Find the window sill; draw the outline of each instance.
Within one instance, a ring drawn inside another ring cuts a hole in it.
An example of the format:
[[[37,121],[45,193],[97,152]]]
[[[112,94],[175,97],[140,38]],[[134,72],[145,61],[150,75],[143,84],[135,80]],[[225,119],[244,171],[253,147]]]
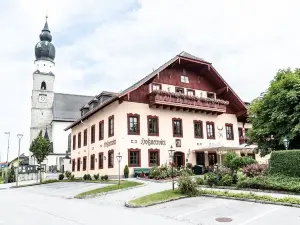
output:
[[[173,137],[182,138],[183,138],[183,135],[174,135],[173,133]]]
[[[199,139],[203,139],[203,137],[201,136],[194,136],[194,138]]]
[[[152,134],[148,133],[148,136],[159,136],[159,134]]]
[[[138,165],[128,165],[128,167],[133,168],[131,167],[136,167],[137,168],[142,166]]]
[[[128,135],[140,135],[140,133],[129,133],[128,131]]]
[[[214,137],[207,137],[207,139],[214,140],[216,138]]]

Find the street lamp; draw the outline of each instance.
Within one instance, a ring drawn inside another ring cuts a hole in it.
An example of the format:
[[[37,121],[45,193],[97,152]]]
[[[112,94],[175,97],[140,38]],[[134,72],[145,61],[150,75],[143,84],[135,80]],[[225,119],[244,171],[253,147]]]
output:
[[[20,143],[23,136],[23,134],[17,134],[18,140],[19,138],[19,142],[18,157],[18,164],[16,174],[16,186],[18,186],[18,180],[19,168],[20,160],[19,162],[20,150]]]
[[[286,150],[288,150],[289,144],[289,139],[286,137],[284,137],[283,142]]]
[[[173,168],[174,160],[174,154],[175,150],[173,149],[172,144],[170,148],[168,151],[169,151],[169,155],[171,163],[172,173],[171,177],[172,179],[172,188],[174,191],[174,172]]]
[[[8,140],[7,155],[6,168],[6,172],[5,183],[8,183],[8,161],[9,147],[10,136],[10,132],[4,132],[4,134],[8,135]]]
[[[120,151],[116,157],[118,162],[119,170],[119,174],[118,174],[119,176],[119,180],[118,184],[120,185],[120,163],[122,159],[122,156],[120,155]]]

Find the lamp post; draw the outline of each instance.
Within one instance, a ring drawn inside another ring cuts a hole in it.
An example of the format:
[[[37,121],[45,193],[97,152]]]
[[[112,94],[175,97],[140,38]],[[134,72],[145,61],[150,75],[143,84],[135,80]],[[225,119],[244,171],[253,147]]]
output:
[[[172,182],[172,188],[174,191],[174,168],[173,170],[174,166],[173,168],[174,160],[174,154],[175,150],[173,149],[172,144],[169,150],[168,149],[169,153],[169,156],[171,160],[169,161],[171,161],[172,175],[171,174]]]
[[[10,132],[5,132],[4,134],[8,135],[8,140],[7,155],[6,168],[6,172],[5,183],[8,183],[8,162],[9,148],[10,134]]]
[[[284,137],[283,142],[286,150],[288,150],[289,144],[289,139],[286,137]]]
[[[20,143],[23,136],[23,134],[17,134],[18,140],[19,138],[19,142],[18,157],[18,164],[16,174],[16,186],[18,186],[18,180],[19,168],[20,160],[19,162],[20,150]]]
[[[122,159],[122,156],[120,155],[120,151],[116,157],[118,162],[119,169],[118,167],[119,171],[118,173],[119,173],[118,175],[119,177],[118,185],[120,185],[120,168],[120,163]]]

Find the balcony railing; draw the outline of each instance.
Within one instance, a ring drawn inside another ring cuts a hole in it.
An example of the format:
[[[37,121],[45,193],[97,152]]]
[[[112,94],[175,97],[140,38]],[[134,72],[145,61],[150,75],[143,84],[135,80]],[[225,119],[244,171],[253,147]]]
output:
[[[158,105],[171,106],[181,108],[193,109],[197,110],[208,111],[212,112],[225,113],[226,111],[226,107],[229,103],[230,102],[219,99],[206,98],[194,96],[185,95],[180,93],[169,92],[160,90],[155,90],[149,94],[149,103],[151,106],[154,105]]]

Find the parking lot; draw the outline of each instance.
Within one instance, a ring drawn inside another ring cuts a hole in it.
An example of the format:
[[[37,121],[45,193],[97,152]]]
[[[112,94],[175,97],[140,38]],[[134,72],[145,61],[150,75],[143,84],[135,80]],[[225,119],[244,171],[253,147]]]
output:
[[[279,225],[283,224],[292,225],[300,225],[300,208],[296,208],[274,205],[263,204],[240,201],[202,197],[197,197],[195,198],[184,199],[167,203],[167,204],[158,205],[146,208],[132,209],[137,212],[141,212],[154,215],[158,215],[163,217],[182,222],[185,224],[192,224],[207,225],[222,224],[224,223],[234,225]]]
[[[88,191],[94,189],[100,188],[109,185],[107,184],[93,183],[73,182],[61,182],[57,183],[53,183],[41,185],[25,187],[18,189],[14,189],[24,192],[31,192],[37,194],[45,195],[53,197],[69,198],[73,198],[76,195],[82,192]]]

